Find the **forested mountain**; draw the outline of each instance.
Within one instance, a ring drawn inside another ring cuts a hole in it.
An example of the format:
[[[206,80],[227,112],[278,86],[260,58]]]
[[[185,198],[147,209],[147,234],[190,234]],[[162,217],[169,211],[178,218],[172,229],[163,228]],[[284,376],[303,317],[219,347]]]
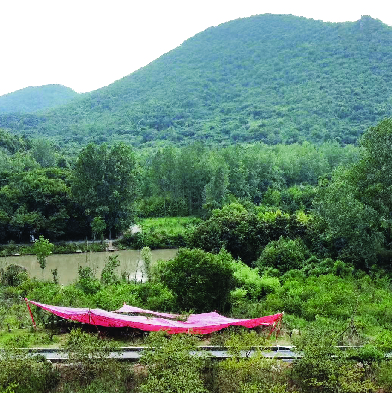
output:
[[[392,114],[392,28],[370,17],[362,17],[358,22],[330,23],[292,16],[266,14],[233,21],[205,30],[145,67],[104,88],[97,90],[61,107],[36,114],[0,115],[0,126],[32,136],[50,136],[62,144],[83,144],[89,141],[100,142],[122,140],[136,145],[172,142],[186,145],[189,141],[200,140],[212,144],[261,141],[268,144],[301,142],[306,140],[318,143],[329,140],[335,140],[343,144],[355,143],[358,137],[370,126]]]
[[[56,85],[52,84],[52,85],[29,87],[1,96],[0,97],[0,114],[13,113],[27,113],[34,112],[45,109],[53,108],[67,103],[78,96],[78,94],[70,88],[60,85]]]

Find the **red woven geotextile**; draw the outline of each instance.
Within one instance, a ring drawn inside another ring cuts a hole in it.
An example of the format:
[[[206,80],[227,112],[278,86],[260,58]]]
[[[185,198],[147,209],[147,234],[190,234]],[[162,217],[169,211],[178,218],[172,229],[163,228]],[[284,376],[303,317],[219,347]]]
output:
[[[205,334],[220,330],[232,325],[238,325],[250,328],[258,326],[273,326],[283,316],[280,314],[253,319],[237,319],[227,318],[216,313],[194,314],[190,315],[186,322],[153,317],[149,318],[142,316],[135,316],[123,315],[98,309],[79,308],[63,307],[47,305],[32,301],[29,302],[54,314],[64,318],[94,325],[112,327],[131,327],[146,331],[151,331],[166,330],[169,334],[182,333],[186,333]]]
[[[128,305],[124,303],[124,305],[119,309],[113,312],[120,313],[136,313],[149,314],[166,318],[170,318],[170,319],[182,317],[180,315],[176,314],[157,312]]]
[[[27,300],[32,304],[37,306],[53,314],[61,317],[65,319],[68,319],[84,323],[89,323],[89,308],[77,308],[65,307],[55,306],[43,304],[33,301]]]

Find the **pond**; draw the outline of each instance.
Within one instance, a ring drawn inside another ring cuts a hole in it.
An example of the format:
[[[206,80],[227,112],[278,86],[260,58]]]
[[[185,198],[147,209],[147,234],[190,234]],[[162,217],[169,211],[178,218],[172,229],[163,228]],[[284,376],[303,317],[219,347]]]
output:
[[[120,266],[117,271],[119,275],[123,272],[127,272],[130,279],[135,279],[139,281],[145,279],[145,274],[143,274],[143,262],[139,250],[121,250],[113,252],[96,252],[50,255],[47,259],[46,268],[43,270],[40,268],[35,255],[12,256],[8,257],[0,258],[0,267],[4,267],[10,264],[16,264],[25,267],[31,278],[35,277],[39,279],[52,280],[53,278],[51,270],[57,269],[59,283],[65,285],[69,284],[78,279],[78,270],[79,266],[90,266],[96,277],[99,278],[102,270],[110,255],[111,256],[118,255]],[[161,249],[157,250],[152,250],[152,264],[158,260],[168,260],[174,258],[177,253],[177,249]]]

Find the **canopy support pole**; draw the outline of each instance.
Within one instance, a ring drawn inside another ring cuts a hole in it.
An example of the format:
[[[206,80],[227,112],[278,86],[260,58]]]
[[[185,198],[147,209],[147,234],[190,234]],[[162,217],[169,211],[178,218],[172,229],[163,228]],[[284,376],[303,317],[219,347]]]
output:
[[[34,329],[37,330],[36,324],[31,310],[28,299],[26,298],[25,297],[26,304],[31,317]]]
[[[276,329],[276,338],[279,334],[281,329],[282,324],[282,320],[284,312],[282,312],[282,313],[278,320],[276,320],[274,324],[271,327],[270,332],[268,336],[268,339],[271,336],[275,329]]]

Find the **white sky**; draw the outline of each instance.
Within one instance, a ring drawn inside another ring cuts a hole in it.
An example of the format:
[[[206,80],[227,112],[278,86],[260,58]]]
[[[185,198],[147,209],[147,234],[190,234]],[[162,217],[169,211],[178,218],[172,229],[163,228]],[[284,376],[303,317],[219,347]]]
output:
[[[333,22],[356,21],[363,15],[369,15],[392,26],[392,3],[387,0],[333,0],[327,1],[307,0],[197,0],[52,0],[0,0],[0,96],[25,87],[49,84],[61,84],[72,88],[78,92],[91,91],[109,84],[147,64],[180,44],[186,39],[207,28],[236,18],[267,13],[290,14]]]

